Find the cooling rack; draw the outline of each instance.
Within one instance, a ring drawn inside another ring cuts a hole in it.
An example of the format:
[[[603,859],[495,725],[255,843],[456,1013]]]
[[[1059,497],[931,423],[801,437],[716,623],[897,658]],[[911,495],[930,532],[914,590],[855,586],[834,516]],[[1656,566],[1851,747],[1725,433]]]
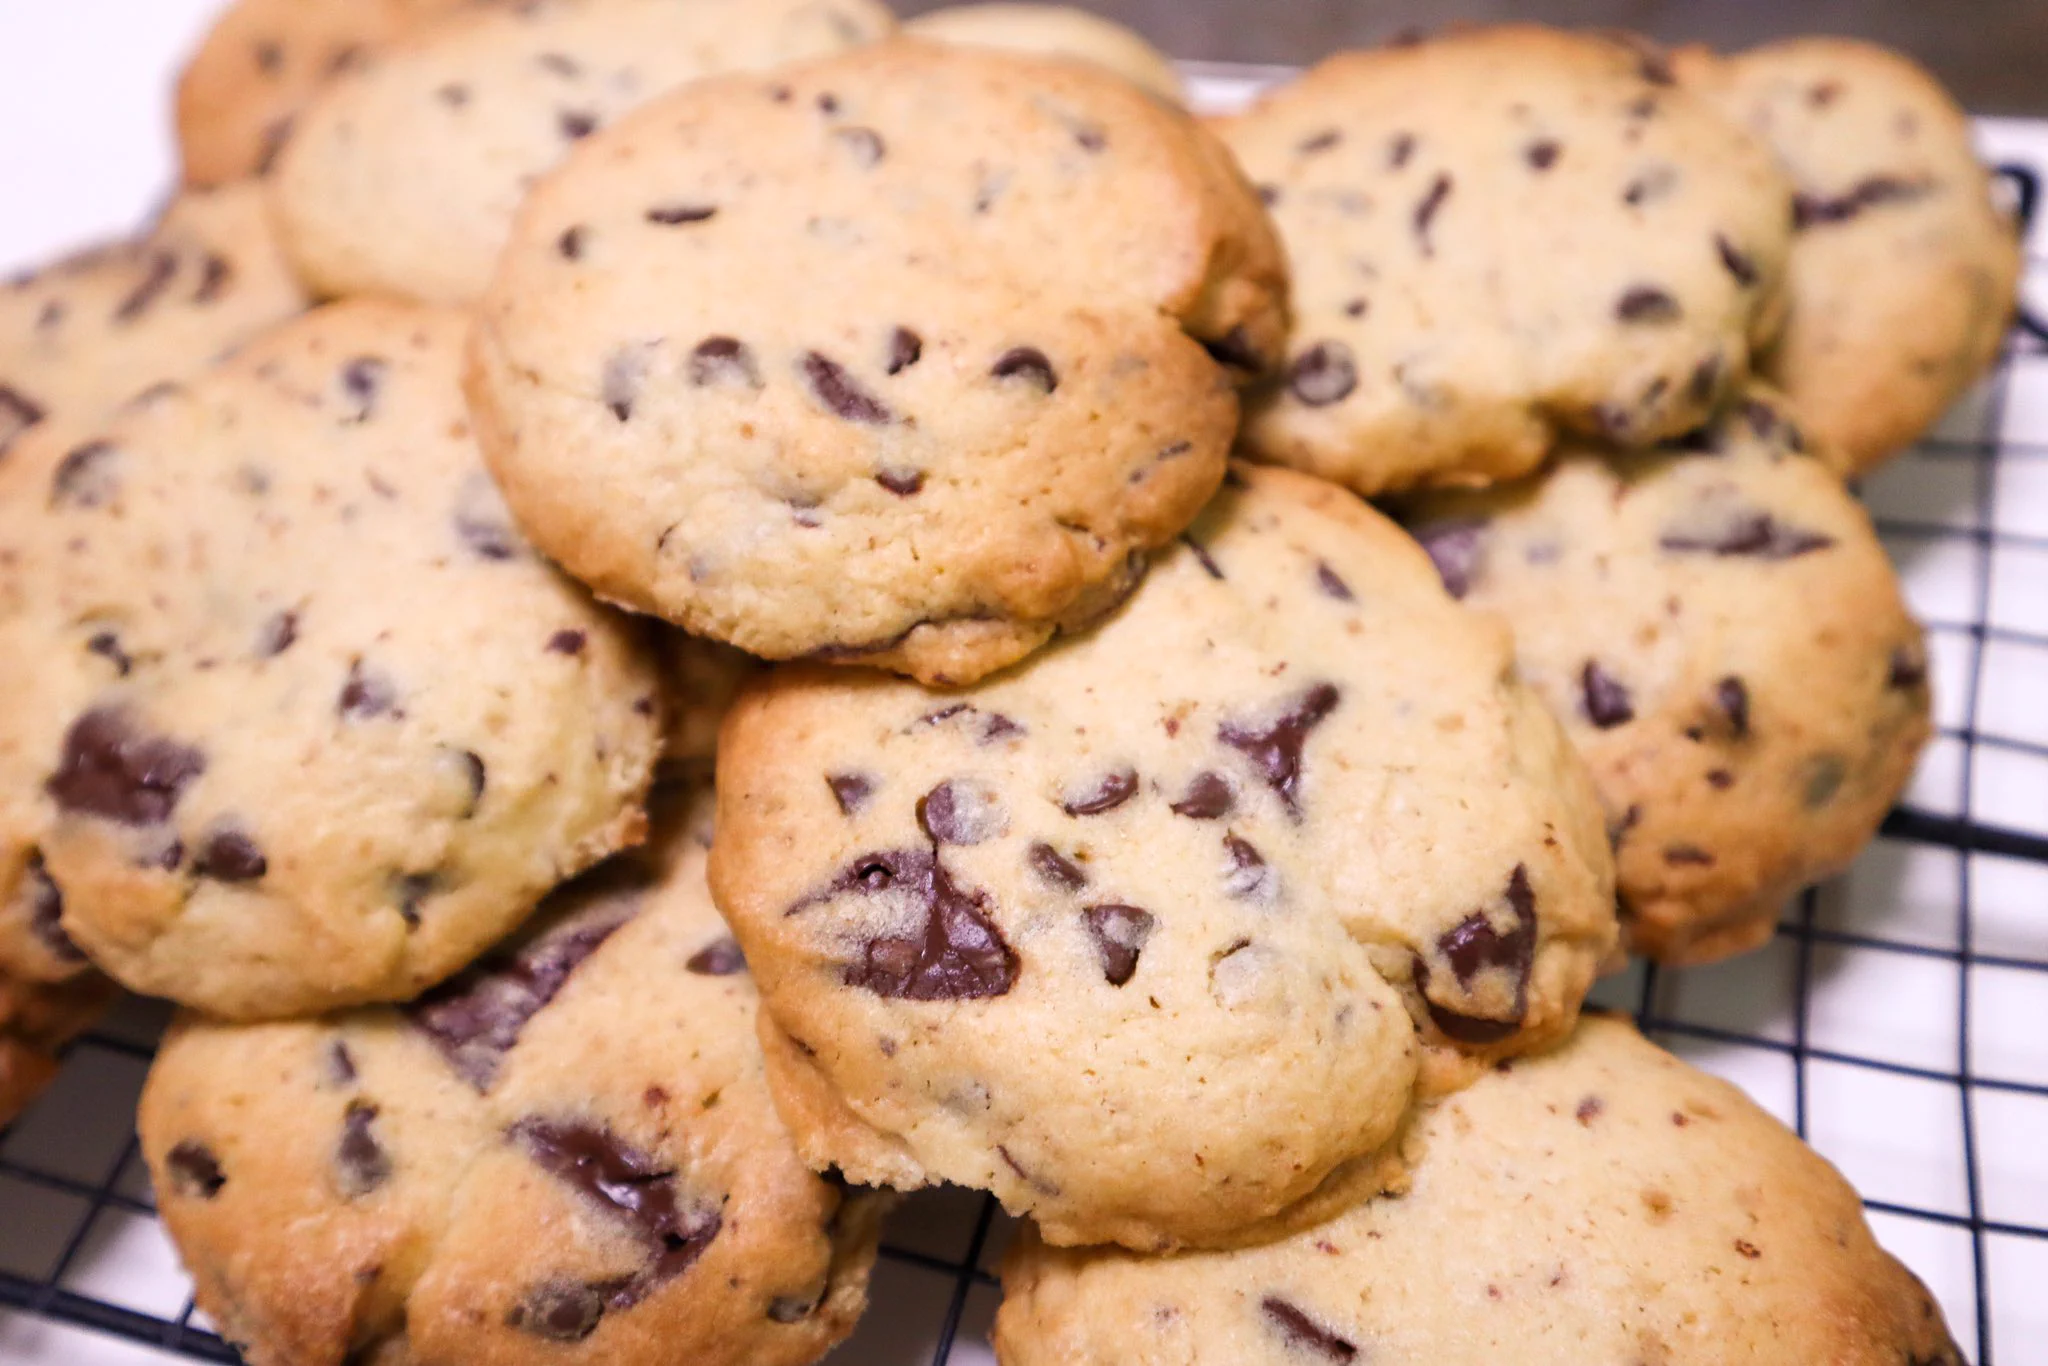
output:
[[[2023,316],[1995,373],[1918,446],[1861,489],[1928,631],[1939,727],[1905,800],[1848,875],[1796,899],[1766,948],[1729,964],[1678,971],[1636,966],[1595,993],[1682,1056],[1739,1084],[1838,1165],[1862,1193],[1878,1238],[1929,1284],[1976,1366],[2027,1366],[2048,1356],[2048,924],[2048,330]],[[132,1001],[71,1049],[53,1090],[0,1139],[0,1362],[104,1366],[238,1359],[192,1307],[189,1284],[157,1222],[132,1132],[133,1104],[164,1016],[159,1007]],[[845,1366],[986,1366],[998,1290],[993,1271],[1013,1228],[990,1199],[945,1189],[914,1196],[889,1226],[866,1321],[832,1360]],[[1980,139],[2029,218],[2048,167],[2048,122],[1982,120]],[[1242,67],[1190,67],[1198,100],[1228,106],[1283,71]],[[2048,234],[2034,222],[2028,261],[2031,298],[2048,304]]]

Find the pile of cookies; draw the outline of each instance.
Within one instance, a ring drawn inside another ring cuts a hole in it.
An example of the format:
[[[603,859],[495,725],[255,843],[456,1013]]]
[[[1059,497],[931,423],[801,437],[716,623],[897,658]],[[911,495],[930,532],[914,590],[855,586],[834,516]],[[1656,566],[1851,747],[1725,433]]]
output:
[[[1991,363],[2013,304],[2019,249],[1952,101],[1903,58],[1843,41],[1790,41],[1730,57],[1534,27],[1480,28],[1333,58],[1229,119],[1190,117],[1171,66],[1131,35],[1073,10],[975,5],[898,27],[873,0],[238,0],[187,67],[177,101],[186,186],[147,233],[40,269],[0,292],[0,1101],[15,1111],[117,984],[185,1005],[149,1077],[139,1124],[161,1210],[211,1317],[254,1363],[813,1362],[858,1319],[889,1193],[947,1182],[990,1192],[1032,1225],[1007,1261],[996,1351],[1007,1365],[1147,1362],[1960,1360],[1929,1296],[1875,1244],[1841,1178],[1754,1105],[1582,1004],[1627,951],[1693,964],[1755,948],[1791,893],[1844,867],[1902,789],[1929,728],[1928,655],[1870,522],[1844,484],[1909,444]]]

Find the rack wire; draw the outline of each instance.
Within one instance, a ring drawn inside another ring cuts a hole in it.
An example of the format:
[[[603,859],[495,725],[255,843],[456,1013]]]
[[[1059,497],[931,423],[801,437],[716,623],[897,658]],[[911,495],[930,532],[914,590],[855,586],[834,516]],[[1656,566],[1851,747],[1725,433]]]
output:
[[[1844,878],[1798,897],[1767,948],[1729,964],[1679,971],[1639,965],[1595,993],[1676,1052],[1741,1084],[1844,1170],[1858,1187],[1881,1239],[1929,1283],[1976,1366],[2015,1366],[2041,1358],[2048,1340],[2048,1181],[2048,1045],[2031,1039],[2048,1012],[2048,506],[2048,329],[2024,314],[1993,377],[1930,438],[1862,489],[1929,631],[1939,710],[1937,735],[1906,802],[1885,821],[1879,840]],[[198,1313],[156,1218],[132,1133],[133,1106],[162,1012],[133,1002],[72,1048],[53,1092],[0,1139],[0,1360],[86,1361],[90,1337],[53,1348],[48,1336],[79,1328],[163,1353],[105,1355],[105,1361],[238,1360]],[[993,1268],[1014,1228],[989,1197],[948,1189],[915,1196],[891,1225],[874,1282],[875,1309],[835,1360],[869,1366],[981,1366],[998,1293]],[[1987,127],[1999,155],[2024,154],[2002,172],[2030,217],[2048,161],[2048,124]],[[2048,293],[2048,254],[2029,253],[2029,282]]]

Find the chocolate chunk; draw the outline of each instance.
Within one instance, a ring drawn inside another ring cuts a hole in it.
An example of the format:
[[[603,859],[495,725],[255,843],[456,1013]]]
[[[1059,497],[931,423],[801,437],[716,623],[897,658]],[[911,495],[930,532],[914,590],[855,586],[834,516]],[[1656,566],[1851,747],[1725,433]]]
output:
[[[1513,928],[1503,933],[1483,911],[1475,911],[1438,937],[1436,948],[1448,964],[1459,987],[1469,992],[1477,975],[1488,970],[1505,971],[1512,975],[1514,1004],[1508,1019],[1473,1017],[1440,1005],[1426,994],[1431,974],[1426,961],[1418,954],[1414,962],[1415,982],[1436,1025],[1447,1037],[1462,1043],[1485,1045],[1507,1038],[1518,1029],[1526,1013],[1527,986],[1533,962],[1537,930],[1533,894],[1524,865],[1517,864],[1507,884],[1505,899],[1516,920]]]
[[[847,421],[876,425],[886,424],[894,419],[890,409],[880,401],[860,388],[841,365],[814,351],[805,353],[803,371],[813,394],[828,410]]]
[[[340,372],[341,387],[346,401],[342,421],[349,423],[362,423],[374,414],[379,394],[383,386],[388,369],[387,361],[374,357],[358,357],[347,362]]]
[[[1583,1126],[1590,1126],[1604,1111],[1604,1101],[1597,1095],[1587,1095],[1581,1099],[1575,1108],[1574,1115],[1577,1121]]]
[[[166,1170],[173,1190],[180,1195],[208,1199],[214,1198],[225,1185],[227,1179],[218,1158],[208,1145],[198,1140],[188,1139],[175,1143],[166,1156]]]
[[[583,1341],[593,1333],[604,1312],[611,1287],[555,1279],[537,1286],[507,1313],[506,1326],[553,1342],[572,1343]]]
[[[844,147],[860,167],[871,167],[883,160],[886,154],[886,146],[881,136],[873,130],[863,127],[847,126],[833,130],[833,138]]]
[[[514,527],[496,486],[485,471],[477,470],[463,480],[457,493],[452,523],[457,536],[474,554],[487,561],[504,562],[517,558],[525,544]]]
[[[62,963],[77,963],[85,961],[85,955],[62,928],[61,920],[64,903],[61,890],[48,875],[42,853],[31,850],[24,869],[30,909],[29,928],[36,940]]]
[[[925,471],[885,468],[875,475],[876,482],[886,490],[900,497],[910,497],[920,492],[927,479]]]
[[[1424,198],[1418,203],[1413,215],[1413,224],[1422,254],[1426,257],[1433,257],[1434,250],[1430,235],[1432,224],[1451,192],[1453,183],[1449,174],[1441,173],[1436,176]]]
[[[480,804],[487,787],[487,768],[482,758],[474,752],[464,749],[451,749],[442,751],[450,755],[467,787],[468,803],[462,814],[463,820],[472,817]]]
[[[1234,803],[1234,791],[1226,779],[1212,771],[1204,771],[1196,774],[1181,798],[1169,806],[1175,814],[1191,819],[1202,820],[1217,819],[1229,813]]]
[[[1631,696],[1626,686],[1605,671],[1597,662],[1589,660],[1582,668],[1581,679],[1584,711],[1589,720],[1599,729],[1608,729],[1634,720]]]
[[[97,509],[112,501],[120,488],[116,470],[120,454],[110,442],[92,441],[74,448],[64,456],[52,474],[50,504],[52,509]]]
[[[1329,683],[1318,683],[1292,699],[1278,716],[1262,727],[1227,721],[1219,727],[1219,740],[1245,755],[1292,813],[1298,813],[1298,791],[1305,743],[1310,731],[1335,711],[1340,699],[1339,688]]]
[[[1829,804],[1838,793],[1847,777],[1848,766],[1840,756],[1832,754],[1818,754],[1806,762],[1803,784],[1802,799],[1807,809],[1816,810]]]
[[[970,846],[1004,834],[1009,826],[1007,814],[995,793],[972,780],[950,780],[939,783],[917,802],[916,813],[920,827],[937,843]]]
[[[336,1167],[340,1188],[345,1199],[357,1199],[374,1191],[389,1179],[392,1169],[390,1158],[371,1129],[379,1113],[378,1107],[359,1100],[350,1101],[344,1115],[343,1130],[336,1152]]]
[[[701,341],[691,352],[688,367],[689,380],[695,387],[708,387],[720,384],[738,384],[757,389],[761,384],[751,350],[738,340],[727,336],[713,336]]]
[[[910,849],[872,853],[856,861],[825,889],[798,902],[787,912],[793,915],[839,895],[897,896],[919,907],[924,923],[908,935],[876,937],[864,944],[860,958],[844,968],[844,983],[887,998],[923,1001],[977,999],[1003,996],[1013,987],[1018,967],[1017,958],[988,914],[986,893],[957,885],[933,850]]]
[[[1140,908],[1111,903],[1086,908],[1083,913],[1086,926],[1096,945],[1104,978],[1111,986],[1122,987],[1135,973],[1142,950],[1155,928],[1155,917]]]
[[[112,316],[116,322],[127,323],[135,321],[150,309],[170,284],[178,269],[178,259],[170,252],[158,250],[149,253],[143,276],[117,306]]]
[[[169,818],[187,784],[204,772],[205,762],[197,749],[138,731],[127,713],[115,708],[95,708],[78,717],[66,732],[59,766],[46,783],[46,791],[59,807],[75,814],[96,816],[133,826],[159,825]]]
[[[685,968],[691,973],[709,976],[731,976],[746,971],[747,965],[743,952],[735,940],[730,937],[723,937],[704,947],[686,961]]]
[[[587,646],[587,633],[577,629],[562,629],[553,633],[545,648],[546,652],[564,655],[574,658],[582,656]]]
[[[118,676],[125,677],[132,671],[133,661],[122,648],[119,637],[115,632],[108,630],[95,633],[87,642],[87,652],[106,659],[113,664]]]
[[[893,376],[918,363],[922,354],[922,338],[907,327],[897,326],[891,334],[886,358],[886,374]]]
[[[1549,170],[1555,165],[1561,150],[1560,144],[1552,139],[1542,139],[1528,145],[1524,151],[1525,160],[1532,169],[1540,172]]]
[[[1179,539],[1187,545],[1209,577],[1222,582],[1226,577],[1205,546],[1190,535],[1184,534]]]
[[[998,379],[1022,379],[1048,395],[1058,388],[1058,380],[1051,363],[1044,353],[1033,347],[1021,346],[1006,351],[992,367],[991,374]]]
[[[1273,888],[1273,876],[1266,861],[1254,845],[1234,833],[1226,833],[1223,843],[1230,865],[1224,882],[1226,895],[1237,900],[1270,900]]]
[[[1683,315],[1677,299],[1660,287],[1637,285],[1626,290],[1614,306],[1617,319],[1629,323],[1659,325],[1675,322]]]
[[[1726,790],[1732,787],[1735,781],[1734,773],[1726,769],[1717,768],[1708,770],[1705,776],[1709,785],[1718,790]]]
[[[1346,602],[1355,601],[1354,596],[1348,585],[1327,562],[1318,560],[1316,576],[1318,586],[1325,595],[1337,600]]]
[[[1388,164],[1391,169],[1401,169],[1408,163],[1417,147],[1417,138],[1412,133],[1402,132],[1397,134],[1390,140],[1388,154]]]
[[[338,714],[345,720],[367,720],[395,713],[397,700],[397,689],[390,679],[375,669],[366,667],[359,656],[352,661],[349,672],[337,701]],[[397,712],[396,716],[402,718],[403,712]]]
[[[1297,145],[1297,150],[1304,155],[1312,155],[1332,149],[1342,141],[1342,132],[1338,129],[1333,127],[1324,129],[1300,141]]]
[[[1446,590],[1453,598],[1462,600],[1470,591],[1478,575],[1484,548],[1486,523],[1471,521],[1442,522],[1409,529],[1430,557]]]
[[[1063,856],[1049,844],[1038,842],[1030,847],[1027,858],[1033,871],[1048,884],[1070,892],[1077,891],[1086,886],[1089,880],[1086,874],[1077,864]]]
[[[267,619],[257,633],[255,652],[259,658],[273,658],[287,650],[298,638],[299,617],[296,612],[287,610],[276,613]]]
[[[1713,866],[1716,861],[1713,855],[1695,845],[1684,843],[1668,845],[1663,851],[1663,859],[1666,864],[1673,866]]]
[[[1779,522],[1771,513],[1752,509],[1733,509],[1725,512],[1707,526],[1669,528],[1660,535],[1659,546],[1670,553],[1701,553],[1724,557],[1749,557],[1777,561],[1831,548],[1836,543],[1831,536]]]
[[[232,263],[220,255],[210,252],[203,258],[200,282],[192,295],[192,302],[197,305],[211,304],[226,290],[233,278],[234,270]]]
[[[599,127],[599,118],[595,113],[583,110],[563,109],[557,113],[557,123],[561,136],[572,141],[579,140],[592,134]]]
[[[41,421],[46,414],[41,406],[17,390],[0,382],[0,455],[4,455],[11,443],[21,434]]]
[[[854,816],[865,807],[873,792],[873,781],[866,775],[851,773],[826,775],[826,781],[843,815]]]
[[[1276,1295],[1267,1295],[1262,1299],[1260,1307],[1269,1325],[1276,1329],[1291,1350],[1320,1356],[1332,1362],[1349,1363],[1357,1357],[1356,1345],[1319,1323],[1296,1305]]]
[[[344,1041],[334,1040],[328,1050],[327,1064],[328,1078],[337,1086],[353,1085],[358,1079],[358,1070],[351,1052]]]
[[[1266,361],[1243,324],[1235,324],[1220,338],[1202,340],[1201,345],[1214,361],[1228,368],[1249,373],[1256,373],[1264,369]]]
[[[562,232],[557,240],[557,252],[565,259],[573,261],[583,259],[589,228],[585,225],[573,225]]]
[[[1925,686],[1928,678],[1928,661],[1923,649],[1917,645],[1901,645],[1892,651],[1888,666],[1887,687],[1895,690],[1912,691]]]
[[[249,836],[231,826],[217,829],[207,837],[194,863],[194,870],[198,876],[229,883],[238,883],[259,880],[267,874],[267,860],[259,847]]]
[[[1327,340],[1316,343],[1295,357],[1288,370],[1288,388],[1296,399],[1312,408],[1339,403],[1355,391],[1358,377],[1352,350],[1344,342]]]
[[[1908,180],[1881,174],[1866,178],[1841,195],[1828,198],[1803,192],[1794,197],[1794,226],[1800,229],[1849,221],[1870,208],[1891,204],[1911,202],[1934,192],[1934,185],[1926,179]]]
[[[1687,383],[1687,394],[1696,403],[1704,405],[1709,403],[1720,387],[1724,362],[1722,356],[1717,352],[1704,357],[1695,367]]]
[[[601,380],[601,398],[617,420],[623,423],[630,420],[641,387],[645,380],[648,360],[646,348],[638,346],[628,346],[615,351],[605,363]]]
[[[430,1036],[456,1071],[480,1092],[489,1090],[505,1054],[513,1047],[527,1022],[557,995],[575,969],[630,917],[630,910],[609,902],[555,926],[510,954],[496,954],[430,991],[404,1009],[414,1026]]]
[[[440,891],[440,880],[437,874],[429,872],[402,874],[393,879],[393,895],[402,918],[409,929],[417,929],[421,922],[419,911],[425,900]]]
[[[1137,792],[1139,778],[1134,770],[1127,767],[1102,775],[1091,788],[1082,793],[1068,796],[1062,801],[1062,808],[1069,816],[1084,816],[1100,814],[1119,807]]]
[[[1725,235],[1716,233],[1714,239],[1717,254],[1722,264],[1736,282],[1744,288],[1754,287],[1760,278],[1760,273],[1753,259],[1733,245]]]
[[[1749,733],[1749,696],[1742,678],[1730,675],[1716,682],[1714,693],[1715,703],[1727,719],[1732,734],[1739,739]]]

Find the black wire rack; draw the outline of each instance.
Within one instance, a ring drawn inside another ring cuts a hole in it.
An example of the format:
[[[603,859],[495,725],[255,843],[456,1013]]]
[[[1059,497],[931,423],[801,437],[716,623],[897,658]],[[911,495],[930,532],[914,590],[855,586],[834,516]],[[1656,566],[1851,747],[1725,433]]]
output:
[[[2048,1051],[2026,1052],[2000,1020],[2048,1020],[2048,329],[2023,316],[1996,374],[1937,434],[1865,487],[1881,533],[1913,582],[1916,559],[1954,557],[1936,599],[1914,603],[1929,628],[1941,722],[1914,789],[1849,876],[1798,897],[1769,947],[1730,964],[1674,972],[1640,964],[1595,993],[1669,1047],[1741,1083],[1856,1180],[1881,1237],[1929,1281],[1976,1366],[2021,1366],[2048,1353]],[[93,1330],[190,1360],[238,1360],[197,1314],[156,1218],[131,1128],[134,1101],[162,1015],[134,1002],[72,1048],[52,1094],[0,1138],[0,1359],[71,1360],[66,1355],[9,1345],[49,1323]],[[868,1366],[972,1366],[991,1360],[986,1333],[999,1295],[993,1268],[1014,1227],[988,1197],[949,1189],[915,1196],[891,1224],[874,1280],[874,1309],[836,1360]],[[2048,149],[2036,163],[2001,168],[2023,212],[2031,218]],[[2001,521],[2002,489],[2031,490],[2032,530]],[[2001,727],[2031,697],[2033,734]],[[2048,288],[2048,256],[2029,256],[2029,277]]]

